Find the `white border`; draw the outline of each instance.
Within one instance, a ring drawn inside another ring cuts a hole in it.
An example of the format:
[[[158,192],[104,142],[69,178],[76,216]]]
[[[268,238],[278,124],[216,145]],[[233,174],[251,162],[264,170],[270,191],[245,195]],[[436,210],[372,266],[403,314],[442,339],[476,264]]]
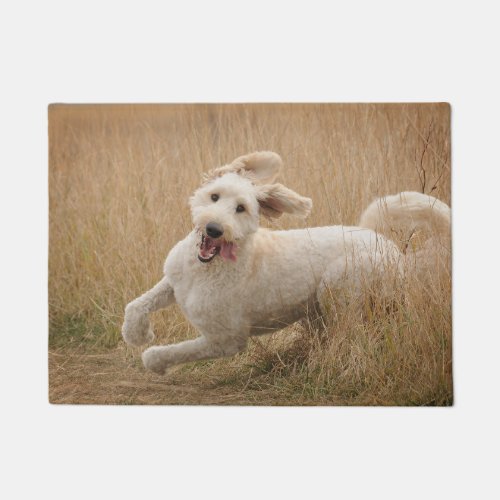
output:
[[[448,498],[458,495],[480,498],[498,495],[495,461],[499,444],[498,364],[498,228],[492,216],[498,214],[498,63],[499,38],[494,4],[480,1],[467,8],[456,2],[317,2],[228,2],[100,2],[57,1],[12,3],[0,13],[2,58],[1,166],[2,260],[2,388],[2,497],[26,498],[32,493],[53,498],[146,498],[150,496],[230,498],[272,497],[315,498],[328,494],[340,498]],[[184,408],[60,407],[47,404],[46,322],[47,238],[47,104],[51,102],[296,102],[451,101],[453,120],[454,316],[455,407],[442,409],[326,408]]]

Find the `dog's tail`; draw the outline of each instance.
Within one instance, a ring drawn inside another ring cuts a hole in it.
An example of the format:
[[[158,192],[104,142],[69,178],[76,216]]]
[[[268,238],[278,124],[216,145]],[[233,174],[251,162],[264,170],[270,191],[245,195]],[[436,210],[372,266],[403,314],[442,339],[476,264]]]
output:
[[[431,251],[435,251],[436,247],[450,249],[451,212],[450,207],[438,199],[428,195],[416,192],[403,192],[398,194],[384,197],[377,199],[370,204],[360,217],[358,226],[374,230],[393,240],[399,245],[402,252],[406,253],[409,248],[413,249],[415,253],[423,255]]]

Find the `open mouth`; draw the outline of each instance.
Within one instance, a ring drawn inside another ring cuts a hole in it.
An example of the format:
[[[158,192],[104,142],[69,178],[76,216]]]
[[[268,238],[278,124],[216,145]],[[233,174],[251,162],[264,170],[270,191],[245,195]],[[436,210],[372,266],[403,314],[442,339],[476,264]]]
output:
[[[228,242],[221,239],[214,239],[202,234],[200,247],[199,249],[198,258],[201,262],[206,263],[210,262],[216,256],[220,254],[223,259],[227,260],[236,261],[236,254],[235,256],[236,245],[232,242]]]

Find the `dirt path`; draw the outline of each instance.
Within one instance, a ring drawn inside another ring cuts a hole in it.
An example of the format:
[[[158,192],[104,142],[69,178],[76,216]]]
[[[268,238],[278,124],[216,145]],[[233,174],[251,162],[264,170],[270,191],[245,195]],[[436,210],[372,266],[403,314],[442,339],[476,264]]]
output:
[[[227,376],[215,375],[209,366],[198,366],[176,368],[166,376],[159,376],[145,371],[138,355],[125,345],[105,352],[89,353],[82,349],[61,349],[49,351],[49,401],[54,404],[90,404],[203,405],[285,405],[293,404],[284,396],[278,399],[274,389],[265,385],[249,387],[245,380],[229,372]]]

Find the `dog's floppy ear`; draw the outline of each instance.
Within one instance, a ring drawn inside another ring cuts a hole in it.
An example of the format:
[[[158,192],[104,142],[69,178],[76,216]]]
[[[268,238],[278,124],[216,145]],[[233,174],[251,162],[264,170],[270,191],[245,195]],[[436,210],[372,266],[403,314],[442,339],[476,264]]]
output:
[[[274,182],[279,174],[280,169],[283,163],[281,157],[276,153],[268,151],[261,151],[248,154],[237,158],[228,165],[211,170],[206,176],[206,180],[210,180],[214,178],[219,177],[227,173],[235,173],[247,176],[256,184],[269,184]]]
[[[247,172],[252,174],[252,177],[260,183],[265,184],[271,184],[276,180],[283,163],[281,157],[276,153],[269,151],[260,151],[238,157],[230,164],[235,170],[239,170],[243,169]]]
[[[268,218],[278,218],[284,213],[305,217],[309,214],[312,208],[312,199],[301,196],[292,190],[278,183],[260,186],[257,189],[257,197],[260,207],[261,213]]]

